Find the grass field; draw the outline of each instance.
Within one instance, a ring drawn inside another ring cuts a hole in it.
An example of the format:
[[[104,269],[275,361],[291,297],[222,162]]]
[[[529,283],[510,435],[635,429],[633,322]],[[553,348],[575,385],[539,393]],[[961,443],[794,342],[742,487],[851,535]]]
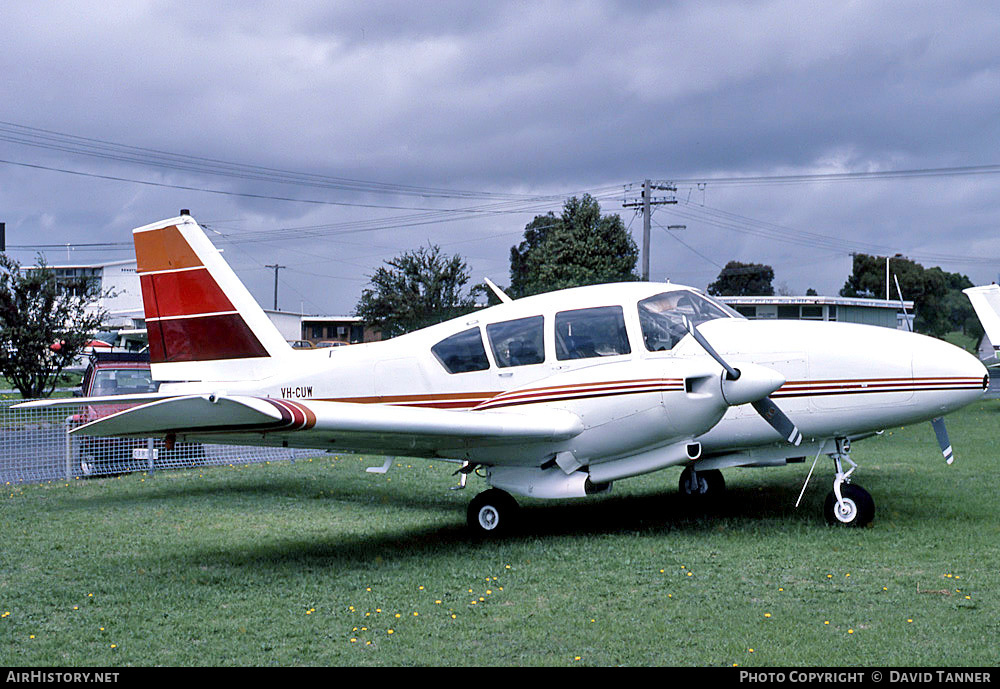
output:
[[[209,468],[101,480],[8,486],[0,497],[0,666],[169,666],[410,665],[541,666],[606,665],[715,666],[994,666],[1000,649],[1000,572],[997,488],[1000,403],[990,400],[948,418],[958,460],[948,468],[939,453],[929,424],[895,430],[855,445],[856,481],[874,495],[878,512],[873,527],[859,530],[826,527],[820,506],[831,485],[831,462],[822,459],[800,509],[793,506],[810,465],[727,471],[727,501],[713,511],[691,514],[676,496],[677,469],[618,483],[610,495],[579,501],[522,501],[526,523],[520,534],[501,542],[476,542],[464,529],[466,504],[484,485],[474,478],[466,491],[451,491],[453,465],[406,459],[384,476],[362,471],[382,459],[328,456],[295,463]]]

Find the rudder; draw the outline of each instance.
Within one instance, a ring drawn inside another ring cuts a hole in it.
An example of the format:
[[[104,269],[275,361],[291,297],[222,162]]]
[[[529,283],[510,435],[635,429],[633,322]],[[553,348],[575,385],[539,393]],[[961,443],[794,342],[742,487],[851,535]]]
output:
[[[292,351],[276,328],[192,217],[182,216],[135,229],[133,235],[145,313],[151,364],[156,380],[233,380],[266,376],[273,360]]]

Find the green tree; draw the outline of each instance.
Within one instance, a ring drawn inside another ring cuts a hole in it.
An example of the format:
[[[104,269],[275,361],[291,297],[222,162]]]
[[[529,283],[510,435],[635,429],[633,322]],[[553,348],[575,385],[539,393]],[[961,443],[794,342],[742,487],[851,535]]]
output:
[[[774,277],[774,272],[771,266],[760,264],[729,261],[719,274],[715,282],[711,283],[707,289],[709,294],[719,296],[771,296],[775,293],[772,284]]]
[[[973,285],[968,277],[957,273],[949,273],[937,267],[926,269],[920,264],[898,254],[888,259],[889,285],[888,291],[890,300],[899,299],[894,281],[898,280],[903,299],[914,301],[915,329],[920,332],[940,337],[949,332],[957,330],[974,337],[982,334],[981,327],[968,300],[960,290]],[[884,298],[886,294],[886,258],[856,253],[853,262],[853,270],[840,292],[841,296],[852,297]]]
[[[467,265],[460,256],[448,256],[442,253],[440,247],[433,245],[407,252],[385,262],[370,279],[370,286],[364,290],[354,312],[369,325],[380,330],[384,340],[468,313],[476,307],[475,293],[463,294],[463,290],[469,279]]]
[[[95,306],[102,294],[95,282],[82,279],[71,284],[58,282],[54,273],[40,257],[38,268],[23,270],[18,262],[4,254],[0,256],[0,371],[20,392],[25,399],[51,396],[63,370],[79,357],[95,332],[101,327],[108,314]]]
[[[618,215],[602,216],[599,203],[588,194],[581,198],[573,197],[566,201],[561,216],[551,213],[537,216],[525,226],[524,240],[510,251],[510,267],[511,283],[507,293],[516,298],[570,287],[610,282],[633,281],[638,279],[635,270],[639,250]]]

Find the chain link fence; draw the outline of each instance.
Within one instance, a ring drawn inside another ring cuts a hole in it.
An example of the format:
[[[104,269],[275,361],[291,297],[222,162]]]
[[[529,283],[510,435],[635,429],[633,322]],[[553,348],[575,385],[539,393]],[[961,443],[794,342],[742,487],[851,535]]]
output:
[[[151,471],[207,465],[243,464],[292,459],[317,455],[317,450],[256,447],[178,442],[168,448],[163,438],[136,439],[128,438],[98,438],[69,433],[72,429],[95,418],[95,408],[82,405],[20,409],[11,407],[25,400],[1,400],[0,405],[0,484],[38,482],[57,479],[71,479],[113,475],[137,471]],[[101,415],[116,411],[105,408]]]

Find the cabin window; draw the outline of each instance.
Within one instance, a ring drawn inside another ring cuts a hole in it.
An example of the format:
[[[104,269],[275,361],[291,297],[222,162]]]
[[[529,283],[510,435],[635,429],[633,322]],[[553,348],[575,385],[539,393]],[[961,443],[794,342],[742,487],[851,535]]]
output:
[[[625,327],[622,306],[610,306],[558,312],[555,317],[556,351],[557,359],[562,360],[609,356],[627,354],[631,351]]]
[[[695,325],[711,320],[722,318],[740,317],[738,313],[697,293],[685,290],[678,290],[659,294],[638,302],[638,314],[645,347],[650,351],[663,351],[672,349],[688,332],[684,321],[687,319]]]
[[[479,328],[475,327],[468,330],[455,334],[439,342],[430,349],[434,355],[450,374],[485,370],[489,368],[489,364]]]
[[[542,363],[544,359],[543,316],[535,316],[487,325],[485,330],[498,367],[518,366]]]

